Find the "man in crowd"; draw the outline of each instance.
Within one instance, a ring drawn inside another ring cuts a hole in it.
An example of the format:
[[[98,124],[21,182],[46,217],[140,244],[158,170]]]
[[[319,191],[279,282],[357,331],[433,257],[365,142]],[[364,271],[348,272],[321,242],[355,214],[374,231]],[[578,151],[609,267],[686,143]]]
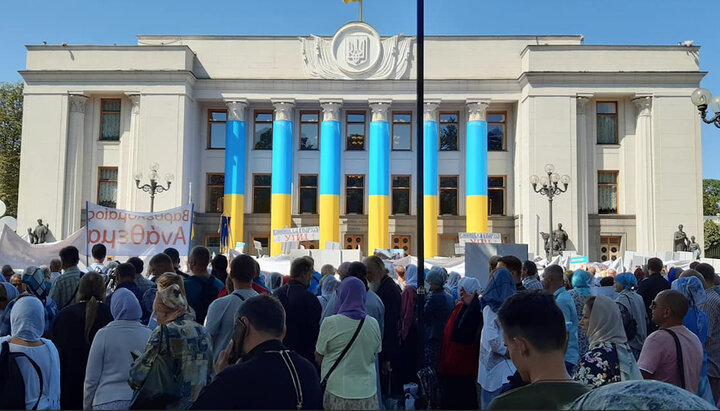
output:
[[[58,312],[74,302],[76,292],[77,292],[81,277],[83,274],[77,266],[79,262],[79,250],[73,246],[67,246],[60,250],[59,254],[62,264],[62,268],[63,272],[53,283],[49,293],[50,298],[56,303]]]
[[[705,350],[708,356],[707,371],[713,397],[717,399],[720,398],[720,287],[718,284],[718,278],[712,265],[705,263],[701,263],[696,266],[695,270],[701,274],[704,279],[707,300],[702,307],[708,319],[709,327],[709,339],[706,345]]]
[[[144,265],[143,260],[138,257],[132,257],[127,260],[127,263],[132,264],[135,269],[136,276],[135,277],[135,282],[142,293],[155,286],[155,284],[143,275]]]
[[[217,299],[218,295],[225,286],[220,280],[210,275],[207,268],[210,262],[210,253],[208,249],[202,246],[196,246],[191,251],[188,259],[188,263],[191,273],[189,277],[184,280],[184,285],[189,305],[195,310],[195,319],[198,323],[203,324],[210,304]]]
[[[661,273],[663,269],[663,262],[658,258],[650,258],[647,264],[647,268],[649,274],[647,278],[639,283],[637,293],[643,297],[643,298],[648,315],[648,320],[652,318],[650,305],[659,292],[661,291],[670,289],[670,283],[663,277]],[[653,331],[657,330],[657,326],[653,322],[649,320],[648,329],[648,333],[652,333]]]
[[[254,290],[259,294],[270,294],[270,291],[262,284],[260,284],[260,279],[261,269],[259,264],[257,260],[253,259],[254,266],[254,270],[255,270],[253,279],[252,288]]]
[[[282,341],[286,334],[286,313],[281,304],[274,298],[268,295],[258,295],[247,300],[240,306],[238,316],[246,327],[245,338],[241,341],[243,354],[242,361],[236,365],[228,364],[232,346],[224,349],[216,367],[217,376],[213,382],[204,388],[191,409],[225,410],[232,409],[236,410],[271,409],[316,410],[322,408],[322,398],[319,377],[315,368],[307,359],[283,345]],[[250,270],[243,269],[243,280],[251,279]],[[307,262],[301,261],[296,268],[305,271]],[[241,256],[235,258],[231,264],[231,276],[234,263]],[[310,294],[306,289],[297,289],[301,291]],[[222,298],[238,298],[231,295]],[[292,281],[297,281],[298,276],[294,276]],[[287,325],[293,323],[288,319]]]
[[[502,327],[504,341],[511,359],[523,381],[528,385],[508,391],[495,398],[489,405],[490,410],[555,409],[563,409],[581,395],[589,391],[588,387],[572,380],[565,366],[565,350],[567,339],[564,314],[555,303],[552,296],[536,291],[531,292],[527,291],[514,294],[507,299],[498,312],[498,319]]]
[[[115,287],[115,291],[122,288],[125,288],[132,292],[138,300],[142,310],[141,323],[142,321],[145,325],[151,314],[142,303],[144,293],[138,286],[135,281],[137,274],[134,266],[129,263],[124,263],[118,265],[115,269],[115,276],[117,283]],[[106,304],[110,306],[113,294],[110,294],[107,299]]]
[[[317,298],[308,291],[313,272],[313,262],[309,258],[301,257],[294,260],[291,265],[290,278],[287,284],[279,288],[275,294],[279,299],[286,313],[287,327],[284,343],[287,347],[295,351],[313,364],[315,358],[314,353],[319,331],[321,314],[321,305]]]
[[[163,274],[167,272],[174,273],[175,269],[171,257],[163,253],[154,255],[149,261],[148,264],[148,276],[153,282],[159,277]]]
[[[242,254],[236,257],[231,261],[230,268],[230,277],[233,284],[234,290],[231,294],[220,298],[212,302],[209,307],[205,321],[205,326],[212,339],[215,359],[216,360],[227,347],[231,340],[238,311],[245,301],[259,294],[252,289],[253,278],[255,270],[254,259],[248,255]]]
[[[162,252],[170,257],[173,265],[173,269],[169,272],[174,272],[179,275],[185,279],[189,277],[186,273],[180,270],[180,266],[181,262],[179,252],[175,248],[169,247]]]
[[[94,244],[91,250],[91,254],[94,262],[89,265],[89,270],[100,274],[106,278],[108,272],[107,268],[104,263],[107,254],[107,250],[105,244]]]
[[[525,287],[523,285],[521,277],[521,273],[523,268],[523,264],[517,257],[509,255],[509,256],[501,256],[496,267],[497,269],[502,268],[506,268],[511,274],[515,282],[517,291],[524,291]]]
[[[523,263],[521,275],[522,279],[522,284],[525,289],[529,291],[538,290],[542,290],[544,285],[539,281],[537,273],[537,268],[536,264],[532,261],[526,261]]]
[[[9,265],[3,265],[1,270],[2,274],[5,279],[5,282],[10,282],[10,278],[13,276],[14,272],[13,268]]]
[[[56,278],[60,276],[62,268],[62,263],[60,259],[58,258],[53,258],[50,262],[49,266],[50,274],[50,283],[54,282]]]
[[[564,275],[562,267],[554,264],[547,267],[544,272],[543,284],[546,292],[552,294],[565,319],[566,330],[568,334],[568,343],[565,355],[565,363],[569,374],[572,374],[575,367],[579,361],[578,330],[578,317],[573,299],[564,287]]]
[[[658,293],[651,303],[652,320],[660,329],[649,335],[645,341],[638,361],[638,365],[644,378],[661,381],[678,386],[697,395],[703,362],[703,347],[697,336],[683,325],[683,320],[689,309],[689,303],[682,293],[672,290],[663,290]],[[679,352],[681,356],[681,361],[678,357]]]

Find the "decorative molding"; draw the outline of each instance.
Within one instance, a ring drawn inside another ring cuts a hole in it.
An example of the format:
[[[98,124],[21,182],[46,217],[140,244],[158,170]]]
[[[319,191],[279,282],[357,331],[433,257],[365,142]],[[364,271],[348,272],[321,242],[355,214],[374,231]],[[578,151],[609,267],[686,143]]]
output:
[[[468,100],[466,104],[468,112],[468,122],[473,121],[487,121],[487,111],[489,104],[489,100]]]
[[[293,100],[272,100],[272,103],[275,109],[274,121],[288,121],[292,122],[292,111],[295,104]]]
[[[135,115],[139,114],[141,100],[141,96],[138,94],[128,94],[127,96],[128,98],[131,102],[131,115]]]
[[[650,116],[652,107],[652,96],[644,96],[637,98],[633,99],[632,101],[637,108],[638,112],[638,117],[645,116]]]
[[[423,121],[433,121],[438,122],[438,111],[437,111],[439,107],[440,101],[425,101],[423,109]]]
[[[340,110],[342,106],[342,100],[321,100],[320,104],[323,111],[322,116],[322,121],[340,121]]]
[[[372,114],[371,118],[371,122],[388,122],[388,110],[390,106],[391,102],[386,100],[380,101],[370,101],[369,104]]]
[[[412,39],[403,37],[399,35],[382,39],[373,27],[363,22],[351,22],[340,28],[330,40],[318,36],[300,37],[304,67],[308,77],[316,79],[333,79],[348,80],[359,79],[380,80],[393,79],[397,80],[409,77],[410,54],[412,47]]]
[[[237,100],[225,101],[226,106],[228,111],[227,120],[230,121],[246,121],[246,110],[245,110],[248,105],[247,99],[239,99]]]
[[[80,113],[85,114],[86,108],[86,103],[89,97],[82,95],[69,95],[68,101],[69,99],[70,112],[76,112]]]
[[[577,115],[585,115],[587,114],[586,109],[587,111],[587,103],[589,102],[590,98],[585,96],[578,96],[576,99],[577,111]]]

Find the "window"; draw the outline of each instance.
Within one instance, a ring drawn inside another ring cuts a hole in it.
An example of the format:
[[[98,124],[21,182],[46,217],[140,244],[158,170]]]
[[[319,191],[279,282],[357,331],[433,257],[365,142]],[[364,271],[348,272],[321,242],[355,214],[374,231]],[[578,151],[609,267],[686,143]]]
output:
[[[618,171],[598,171],[598,214],[618,214],[617,180],[618,176]]]
[[[410,249],[411,245],[410,240],[410,235],[392,235],[391,238],[391,245],[392,249],[403,249],[406,255],[410,255]]]
[[[366,115],[365,112],[346,112],[346,150],[365,150],[365,119]]]
[[[262,255],[267,255],[269,250],[269,236],[265,235],[254,235],[250,238],[252,238],[252,246],[251,250],[253,255],[258,255],[258,251]],[[258,242],[262,250],[258,250],[255,246],[255,242]]]
[[[254,140],[254,150],[272,150],[273,120],[273,115],[272,111],[255,111]]]
[[[597,144],[618,144],[618,127],[617,102],[597,102]]]
[[[253,213],[270,213],[271,207],[271,174],[255,174],[253,177]]]
[[[439,213],[441,215],[458,215],[458,176],[440,176],[440,181],[439,198],[440,202]]]
[[[489,203],[488,205],[489,215],[505,215],[505,192],[506,186],[505,184],[506,176],[488,176],[488,199]]]
[[[410,175],[392,175],[392,215],[410,215]]]
[[[356,249],[360,248],[361,250],[364,249],[364,235],[346,234],[344,237],[344,249]]]
[[[99,205],[112,208],[116,208],[117,204],[117,191],[118,169],[117,167],[99,167],[98,172],[98,190],[97,201]]]
[[[412,132],[412,114],[409,112],[393,112],[392,121],[392,150],[399,151],[407,151],[411,150]]]
[[[439,150],[442,151],[458,151],[458,126],[459,112],[452,112],[450,113],[440,113],[440,124],[439,131],[440,135]]]
[[[227,111],[222,109],[212,109],[208,111],[208,134],[207,149],[225,149],[226,119],[227,121]]]
[[[220,254],[220,234],[206,234],[204,240],[204,246],[209,249],[210,252],[216,254]]]
[[[364,175],[346,175],[346,214],[363,214],[364,208]]]
[[[121,99],[101,99],[101,112],[100,119],[101,125],[100,140],[117,141],[120,139],[120,135]]]
[[[310,112],[300,112],[300,150],[319,150],[319,112],[315,111]]]
[[[496,112],[492,113],[488,113],[488,151],[503,151],[507,148],[505,146],[506,124],[506,112]]]
[[[307,213],[312,214],[317,214],[317,199],[318,177],[317,175],[299,175],[299,214]]]
[[[223,173],[208,173],[206,176],[206,203],[205,208],[206,212],[211,213],[217,212],[218,213],[222,213],[224,208],[224,182],[225,178]]]

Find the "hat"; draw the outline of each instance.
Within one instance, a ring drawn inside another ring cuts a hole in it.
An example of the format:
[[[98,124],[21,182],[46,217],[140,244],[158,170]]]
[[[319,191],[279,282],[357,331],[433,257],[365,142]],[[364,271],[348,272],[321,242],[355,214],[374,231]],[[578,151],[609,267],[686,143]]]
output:
[[[433,267],[427,274],[426,282],[430,284],[441,286],[445,284],[445,275],[444,270],[440,267]]]

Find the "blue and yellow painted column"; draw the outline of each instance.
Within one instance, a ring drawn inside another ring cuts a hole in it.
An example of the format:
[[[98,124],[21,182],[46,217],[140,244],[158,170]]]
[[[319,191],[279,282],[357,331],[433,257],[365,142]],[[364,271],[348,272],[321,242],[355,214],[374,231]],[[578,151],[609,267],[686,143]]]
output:
[[[245,110],[247,106],[247,100],[226,101],[227,109],[225,144],[225,168],[223,214],[230,217],[228,247],[234,250],[236,242],[242,242],[244,237],[243,233],[244,227],[244,205],[246,170],[246,131]]]
[[[340,220],[341,152],[342,143],[340,131],[340,109],[342,102],[338,101],[322,101],[321,106],[323,110],[321,127],[320,168],[320,198],[319,213],[320,241],[319,245],[320,249],[325,249],[328,242],[340,242]]]
[[[273,241],[272,230],[290,228],[292,224],[291,213],[291,208],[293,169],[293,131],[292,116],[294,101],[289,100],[273,101],[275,109],[273,125],[271,195],[271,256],[279,256],[282,252],[282,243]]]
[[[437,113],[439,102],[433,102],[427,101],[424,106],[424,128],[423,132],[424,156],[424,183],[423,187],[424,215],[424,231],[422,241],[424,241],[424,258],[433,258],[437,256],[438,246],[438,178],[438,162],[439,140]]]
[[[372,113],[372,120],[370,124],[369,151],[369,173],[368,178],[369,182],[368,235],[368,254],[372,255],[375,249],[389,249],[389,211],[390,202],[389,198],[390,190],[390,126],[388,120],[389,101],[370,102]]]
[[[488,233],[488,147],[487,140],[488,136],[487,113],[488,101],[480,100],[467,102],[468,114],[466,137],[466,231],[473,233]]]

